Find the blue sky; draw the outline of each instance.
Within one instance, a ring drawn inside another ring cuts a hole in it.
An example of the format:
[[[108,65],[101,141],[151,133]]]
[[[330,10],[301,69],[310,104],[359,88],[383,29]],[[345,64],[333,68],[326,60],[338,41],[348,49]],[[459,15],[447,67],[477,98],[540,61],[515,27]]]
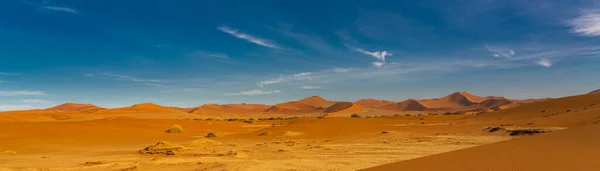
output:
[[[117,107],[146,102],[185,107],[197,106],[207,103],[262,103],[271,104],[316,95],[333,100],[357,100],[361,98],[373,98],[399,101],[409,98],[424,98],[439,97],[457,91],[467,91],[481,96],[494,95],[521,98],[557,97],[584,93],[600,87],[600,4],[593,1],[517,1],[510,0],[370,1],[249,1],[137,0],[120,1],[114,0],[12,0],[0,2],[0,110],[41,108],[68,102],[93,103],[103,107]]]

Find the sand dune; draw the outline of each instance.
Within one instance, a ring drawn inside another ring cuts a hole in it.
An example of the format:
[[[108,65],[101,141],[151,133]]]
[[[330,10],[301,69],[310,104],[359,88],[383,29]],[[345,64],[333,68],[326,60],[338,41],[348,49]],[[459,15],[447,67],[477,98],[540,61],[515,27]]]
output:
[[[590,94],[593,93],[600,93],[600,89],[596,89],[598,90],[591,91]]]
[[[324,110],[325,113],[327,113],[327,116],[349,116],[352,114],[359,113],[363,111],[365,109],[360,105],[355,103],[349,102],[339,102],[333,105],[332,105]]]
[[[317,108],[326,108],[336,103],[326,100],[319,96],[312,96],[310,97],[309,97],[302,99],[296,102],[298,102],[304,104],[305,104],[316,107]]]
[[[67,112],[79,112],[83,111],[92,110],[103,109],[99,107],[92,104],[84,104],[70,103],[66,103],[60,105],[45,109],[43,109],[48,111]]]
[[[207,104],[193,109],[189,111],[189,113],[200,114],[204,113],[217,112],[222,112],[241,113],[258,112],[262,112],[270,108],[271,107],[266,105],[260,104],[226,104],[222,105],[216,104]]]
[[[471,171],[494,170],[516,170],[539,171],[568,171],[572,170],[585,171],[591,171],[598,170],[598,166],[597,162],[600,161],[600,136],[597,135],[600,130],[600,124],[595,124],[587,126],[535,136],[527,137],[476,147],[429,156],[371,168],[363,170],[371,171],[386,170],[402,170],[445,171],[452,170]]]
[[[390,110],[395,111],[423,111],[427,109],[427,107],[426,107],[419,102],[415,100],[409,99],[410,100],[405,100],[405,101],[387,105],[379,107],[382,109]]]
[[[496,97],[494,98],[490,98],[477,104],[476,104],[475,108],[488,109],[499,108],[497,107],[508,105],[514,102],[502,97]]]
[[[428,108],[441,108],[439,109],[448,108],[453,108],[457,109],[467,107],[473,105],[485,100],[485,98],[480,97],[472,95],[466,92],[458,92],[451,94],[442,98],[436,99],[431,99],[419,100],[419,102]]]
[[[394,103],[395,102],[383,100],[369,99],[362,99],[355,102],[355,103],[367,108],[377,108],[386,105]]]
[[[158,105],[153,103],[143,103],[139,104],[136,104],[129,107],[117,108],[102,110],[97,113],[141,113],[139,114],[146,113],[186,113],[180,108],[176,108]]]
[[[266,110],[267,112],[290,113],[291,113],[314,112],[320,110],[322,110],[336,103],[334,102],[328,101],[324,99],[319,96],[312,96],[296,101],[294,101],[277,104],[271,107]]]
[[[248,104],[224,105],[204,105],[202,110],[213,111],[210,116],[241,117],[247,120],[208,120],[193,118],[210,114],[191,114],[180,108],[163,106],[149,103],[114,109],[102,109],[92,113],[35,110],[0,113],[0,125],[9,129],[0,129],[0,169],[17,170],[23,169],[76,170],[291,170],[355,170],[384,165],[373,169],[393,170],[597,170],[597,166],[589,164],[599,160],[597,156],[600,139],[596,134],[600,128],[600,94],[596,93],[540,101],[511,108],[472,115],[406,115],[395,110],[412,110],[426,108],[415,99],[387,105],[390,110],[364,108],[359,104],[348,102],[338,102],[326,108],[316,107],[325,102],[316,99],[278,104],[286,110],[309,110],[316,114],[309,118],[277,119],[278,113],[258,112],[263,116],[271,119],[246,119],[256,113],[240,115],[217,111],[238,110],[248,111],[261,110],[269,106]],[[475,104],[494,106],[505,103],[507,99],[495,97]],[[351,113],[359,113],[363,118],[348,118]],[[315,118],[324,114],[343,117]],[[204,138],[209,132],[215,133],[216,137]],[[291,116],[305,116],[306,113],[298,113]],[[384,112],[389,116],[381,116]]]

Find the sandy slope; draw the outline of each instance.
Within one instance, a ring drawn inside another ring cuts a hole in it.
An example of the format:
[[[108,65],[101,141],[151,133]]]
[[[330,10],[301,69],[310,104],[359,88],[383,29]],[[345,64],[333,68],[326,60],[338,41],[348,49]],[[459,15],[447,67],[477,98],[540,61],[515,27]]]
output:
[[[485,100],[485,98],[477,96],[472,95],[466,92],[457,92],[452,94],[451,94],[442,98],[436,99],[431,99],[419,100],[419,102],[428,108],[451,108],[458,109],[473,105],[484,100]]]
[[[390,110],[395,111],[423,111],[427,109],[427,107],[426,107],[419,102],[415,100],[410,99],[405,101],[391,104],[386,105],[379,107],[382,109]]]
[[[385,105],[392,104],[395,102],[383,100],[369,99],[362,99],[355,102],[355,103],[360,105],[364,107],[371,108],[377,108]]]
[[[471,171],[494,170],[552,171],[592,171],[599,170],[600,152],[600,124],[595,124],[557,132],[549,133],[544,135],[525,137],[507,141],[461,150],[385,165],[364,170],[401,170],[446,171],[450,170]]]

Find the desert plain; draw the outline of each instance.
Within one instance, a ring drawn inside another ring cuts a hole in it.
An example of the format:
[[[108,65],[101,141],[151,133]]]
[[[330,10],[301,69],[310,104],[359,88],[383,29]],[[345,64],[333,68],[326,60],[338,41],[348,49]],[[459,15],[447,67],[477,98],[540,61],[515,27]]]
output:
[[[500,97],[482,97],[463,92],[457,92],[441,98],[418,100],[411,99],[401,102],[367,99],[351,102],[330,101],[318,96],[273,105],[253,104],[210,104],[189,108],[169,107],[151,103],[138,104],[128,107],[107,109],[88,104],[69,103],[46,109],[0,112],[0,170],[241,170],[446,170],[600,170],[600,110],[600,93],[593,92],[569,97],[519,100]]]

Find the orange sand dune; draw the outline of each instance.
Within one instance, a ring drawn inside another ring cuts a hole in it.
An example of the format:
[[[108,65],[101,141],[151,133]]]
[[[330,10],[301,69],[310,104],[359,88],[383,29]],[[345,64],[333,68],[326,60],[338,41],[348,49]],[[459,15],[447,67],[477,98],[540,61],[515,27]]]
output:
[[[141,104],[136,104],[129,107],[118,108],[103,110],[99,111],[99,113],[180,113],[185,112],[180,109],[171,107],[163,106],[151,103],[143,103]]]
[[[310,97],[309,97],[302,99],[296,102],[298,102],[304,104],[305,104],[316,107],[317,108],[326,108],[336,103],[326,100],[319,96],[312,96]]]
[[[417,101],[415,100],[410,99],[402,102],[395,103],[379,107],[382,109],[390,110],[395,111],[423,111],[427,109],[427,107],[426,107]]]
[[[364,107],[371,108],[375,108],[390,104],[392,104],[395,102],[383,100],[369,99],[362,99],[355,102],[355,103],[360,105]]]
[[[224,112],[239,113],[258,112],[262,112],[270,108],[271,107],[266,105],[260,104],[226,104],[222,105],[216,104],[207,104],[193,109],[189,111],[189,113],[200,114],[204,113],[217,112]]]
[[[591,91],[590,94],[595,93],[600,93],[600,89],[596,89],[598,90]]]
[[[598,170],[598,161],[600,161],[600,136],[598,132],[600,131],[600,123],[541,135],[527,137],[475,147],[399,162],[375,167],[363,170],[373,171],[384,170],[401,170],[446,171],[450,170],[471,171],[496,170],[549,171],[568,171],[572,170],[583,171],[593,171]]]
[[[323,111],[328,114],[327,115],[328,117],[339,116],[349,116],[352,114],[359,113],[363,111],[364,110],[363,106],[360,105],[355,103],[349,102],[339,102],[333,105],[332,105]]]
[[[476,104],[475,108],[486,109],[490,109],[495,108],[513,103],[512,101],[502,97],[493,97],[495,98],[490,98],[477,104]]]
[[[428,108],[452,108],[456,109],[470,106],[483,101],[485,100],[485,98],[477,96],[472,95],[466,92],[457,92],[452,94],[451,94],[442,98],[437,99],[433,99],[419,100],[419,102]]]
[[[525,104],[521,106],[475,116],[466,119],[467,121],[480,123],[483,122],[504,122],[514,124],[532,124],[532,126],[539,126],[543,125],[548,126],[560,126],[569,127],[592,123],[600,120],[600,93],[593,94],[587,94],[560,98],[547,100],[529,104]]]
[[[70,103],[66,103],[60,105],[45,109],[47,111],[67,112],[76,112],[92,110],[103,109],[99,107],[92,104],[84,104]]]
[[[300,100],[298,101],[294,101],[277,104],[271,107],[266,110],[267,112],[292,113],[314,112],[328,107],[336,103],[334,102],[328,101],[324,99],[319,96],[312,96]]]

